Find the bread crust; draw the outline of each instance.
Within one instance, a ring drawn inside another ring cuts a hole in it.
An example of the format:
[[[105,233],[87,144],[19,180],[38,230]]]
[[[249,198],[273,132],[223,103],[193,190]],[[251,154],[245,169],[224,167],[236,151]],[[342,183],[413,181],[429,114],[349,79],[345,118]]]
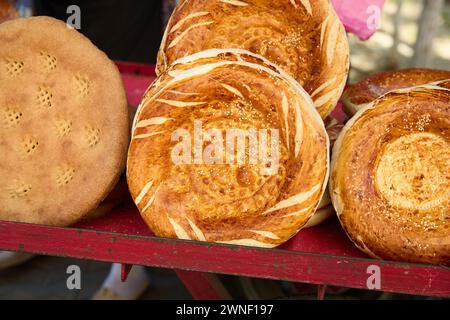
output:
[[[450,107],[448,103],[450,99],[450,91],[434,85],[426,85],[417,87],[392,91],[379,98],[357,113],[346,125],[334,146],[330,182],[330,193],[333,204],[344,229],[357,247],[373,257],[402,261],[448,265],[450,260],[450,235],[448,231],[450,226],[450,173],[448,164],[450,163]]]
[[[104,199],[116,184],[124,168],[129,137],[129,128],[126,97],[120,74],[114,63],[85,37],[62,22],[48,17],[35,17],[15,20],[0,24],[0,152],[2,156],[0,167],[0,219],[5,220],[61,226],[71,225],[81,219]]]
[[[349,86],[344,92],[342,99],[344,106],[344,111],[350,116],[352,116],[367,105],[377,98],[391,91],[401,89],[432,83],[450,78],[450,71],[420,68],[411,68],[402,70],[390,71],[379,73],[368,78],[354,85]]]
[[[325,190],[328,173],[328,156],[329,142],[324,125],[309,96],[296,81],[274,66],[263,66],[264,58],[243,50],[210,50],[180,60],[169,68],[148,90],[139,108],[134,122],[132,140],[128,155],[127,179],[132,196],[146,222],[157,236],[264,247],[274,247],[288,240],[304,226],[316,209]],[[280,167],[275,175],[262,175],[259,170],[261,163],[255,164],[175,164],[170,156],[175,143],[171,138],[174,131],[182,127],[193,135],[193,122],[200,119],[206,128],[217,129],[222,133],[230,129],[278,129],[280,138]]]
[[[193,1],[185,0],[180,3],[173,13],[165,33],[158,56],[157,73],[161,74],[176,60],[184,56],[211,49],[241,48],[263,56],[279,66],[297,80],[312,97],[316,107],[324,120],[335,107],[344,89],[349,69],[349,48],[345,30],[333,8],[328,0],[241,0],[201,0]]]

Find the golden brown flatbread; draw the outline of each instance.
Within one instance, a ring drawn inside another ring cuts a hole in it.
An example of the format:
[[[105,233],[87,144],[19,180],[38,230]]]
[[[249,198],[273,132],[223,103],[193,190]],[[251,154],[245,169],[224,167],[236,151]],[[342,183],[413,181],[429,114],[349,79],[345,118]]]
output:
[[[239,0],[183,0],[176,8],[169,22],[159,53],[157,71],[159,75],[179,58],[209,49],[218,49],[237,48],[244,49],[263,56],[280,67],[296,79],[312,97],[315,105],[322,117],[326,118],[334,108],[342,93],[347,79],[349,64],[349,48],[344,28],[332,6],[328,0]]]
[[[105,198],[115,185],[124,167],[129,136],[126,96],[119,72],[114,64],[86,38],[76,31],[69,29],[63,22],[47,17],[12,20],[0,25],[0,204],[0,219],[4,220],[63,226],[73,224],[93,209]]]
[[[344,105],[344,111],[351,117],[368,104],[377,98],[389,92],[394,90],[407,88],[426,84],[447,79],[450,79],[450,71],[419,68],[408,69],[383,72],[370,77],[354,85],[348,87],[345,91],[342,97],[342,101]]]
[[[332,201],[342,225],[353,242],[363,251],[374,257],[412,262],[440,264],[450,264],[450,117],[450,90],[428,85],[419,87],[393,91],[372,102],[349,121],[335,144],[333,154],[330,192]]]
[[[324,125],[309,96],[294,79],[274,66],[264,64],[264,58],[243,50],[209,50],[180,60],[169,68],[147,92],[135,118],[131,145],[129,149],[127,175],[130,191],[144,219],[157,236],[264,247],[272,247],[285,242],[304,226],[316,209],[325,189],[328,173],[328,157],[329,141]],[[238,130],[245,135],[244,152],[238,153],[239,142],[228,145],[226,141],[234,141],[233,130]],[[190,149],[180,149],[180,142],[193,141]],[[265,146],[270,157],[260,157]]]

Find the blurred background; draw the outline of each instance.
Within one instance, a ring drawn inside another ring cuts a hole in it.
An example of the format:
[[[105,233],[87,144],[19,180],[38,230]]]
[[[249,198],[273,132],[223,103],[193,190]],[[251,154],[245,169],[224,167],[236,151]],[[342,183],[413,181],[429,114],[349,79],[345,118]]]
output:
[[[355,35],[349,34],[352,70],[350,76],[350,82],[358,81],[365,77],[378,71],[416,66],[444,69],[450,69],[450,0],[386,0],[379,30],[367,41],[362,41]],[[0,21],[13,18],[18,15],[24,16],[37,15],[50,15],[65,20],[68,16],[66,10],[69,5],[76,4],[81,8],[83,25],[80,31],[89,37],[101,49],[109,54],[112,59],[143,62],[153,64],[156,59],[156,55],[164,28],[178,0],[136,0],[131,2],[122,0],[71,1],[63,0],[0,0]]]
[[[363,42],[353,35],[349,34],[352,67],[350,77],[351,82],[362,80],[369,75],[380,71],[412,67],[425,67],[450,70],[450,1],[446,0],[387,0],[385,5],[379,30],[367,41]]]
[[[359,81],[372,74],[382,71],[416,66],[443,69],[450,69],[450,0],[386,0],[379,30],[367,41],[361,41],[357,36],[349,34],[351,49],[351,63],[350,82]],[[172,11],[176,4],[176,0],[137,0],[133,1],[119,0],[74,1],[56,0],[0,0],[0,23],[20,16],[25,17],[33,15],[50,15],[65,21],[69,14],[65,11],[69,5],[76,4],[81,8],[81,32],[91,39],[97,46],[108,54],[110,59],[154,64],[164,28]],[[0,299],[90,299],[101,287],[104,280],[110,272],[110,264],[52,257],[37,256],[16,267],[3,269],[0,262]],[[238,298],[266,299],[281,298],[297,299],[298,298],[315,298],[315,287],[282,282],[233,277],[224,277],[228,291]],[[147,274],[149,284],[140,299],[189,299],[190,295],[172,271],[148,269]],[[327,298],[368,299],[415,298],[410,296],[336,288],[330,288]],[[66,282],[67,278],[66,267],[73,264],[80,266],[84,276],[82,290],[67,291]]]

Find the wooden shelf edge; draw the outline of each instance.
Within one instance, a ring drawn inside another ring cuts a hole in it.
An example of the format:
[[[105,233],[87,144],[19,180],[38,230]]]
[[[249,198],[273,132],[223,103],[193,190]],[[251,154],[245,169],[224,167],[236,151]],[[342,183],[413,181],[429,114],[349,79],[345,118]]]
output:
[[[360,258],[309,253],[294,251],[233,246],[140,236],[73,228],[62,228],[0,221],[0,249],[48,255],[113,262],[164,268],[282,280],[305,283],[330,285],[361,289],[367,289],[367,281],[371,274],[368,270],[370,266],[379,266],[381,274],[381,291],[433,296],[450,297],[450,269],[445,267],[376,260],[367,258]]]

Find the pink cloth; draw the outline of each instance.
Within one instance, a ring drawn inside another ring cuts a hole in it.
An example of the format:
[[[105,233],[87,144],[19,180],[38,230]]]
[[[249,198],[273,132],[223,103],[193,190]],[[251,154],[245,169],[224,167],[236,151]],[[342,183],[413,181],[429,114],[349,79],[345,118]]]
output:
[[[362,40],[368,40],[376,31],[379,25],[385,0],[332,0],[335,9],[347,31],[356,35]]]

